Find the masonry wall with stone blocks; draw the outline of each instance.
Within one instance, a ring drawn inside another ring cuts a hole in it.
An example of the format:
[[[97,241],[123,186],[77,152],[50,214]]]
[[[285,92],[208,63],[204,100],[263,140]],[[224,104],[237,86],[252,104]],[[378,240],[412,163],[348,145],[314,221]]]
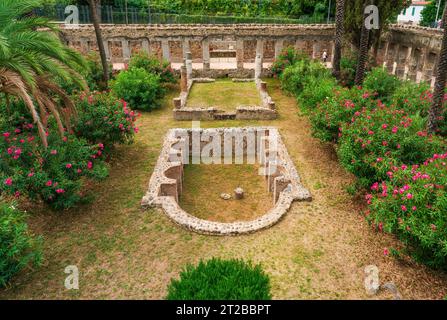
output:
[[[271,226],[278,222],[287,212],[294,201],[311,201],[311,195],[307,189],[302,186],[300,178],[277,129],[272,127],[248,127],[244,128],[182,129],[171,129],[166,135],[160,155],[149,183],[148,191],[141,201],[144,208],[159,207],[176,223],[192,231],[205,234],[218,235],[235,235],[254,232]],[[225,163],[229,165],[240,163],[260,164],[259,174],[265,176],[266,187],[272,195],[273,201],[273,208],[256,220],[232,223],[225,223],[213,222],[197,218],[186,212],[179,206],[179,198],[183,190],[189,186],[183,185],[184,165],[191,162],[197,164],[203,162],[203,156],[208,157],[207,162],[211,160],[211,165]]]
[[[327,51],[331,61],[333,52],[335,25],[278,25],[245,24],[241,25],[101,25],[108,59],[113,62],[127,62],[134,51],[143,50],[174,63],[182,63],[186,52],[191,51],[193,63],[203,64],[196,72],[195,77],[217,77],[229,75],[233,77],[251,77],[254,72],[243,65],[255,62],[255,57],[260,54],[264,62],[272,61],[284,47],[291,46],[302,50],[315,59],[321,58],[322,52]],[[392,73],[404,79],[433,82],[442,40],[442,30],[412,26],[392,25],[382,39],[378,53],[378,61]],[[67,29],[61,24],[61,38],[68,44],[82,52],[97,51],[94,29],[91,25],[82,25],[76,29]],[[210,70],[210,59],[228,50],[236,60],[236,67],[232,70]]]

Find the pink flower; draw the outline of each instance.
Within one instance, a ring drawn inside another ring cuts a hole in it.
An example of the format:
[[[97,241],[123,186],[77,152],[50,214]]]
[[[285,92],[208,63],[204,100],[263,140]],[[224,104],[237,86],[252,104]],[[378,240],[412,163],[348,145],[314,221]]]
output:
[[[48,180],[46,183],[46,186],[52,186],[53,183],[52,180]]]
[[[403,212],[407,211],[407,207],[404,205],[401,206],[402,211],[405,211]]]
[[[374,131],[370,130],[369,132],[368,130],[368,135],[374,135]]]
[[[57,150],[51,150],[51,152],[49,152],[53,155],[56,155],[57,154]]]
[[[135,127],[134,130],[135,133],[138,133],[139,132],[139,128],[137,127]]]
[[[383,124],[382,127],[382,129],[385,129],[389,126],[387,124]]]
[[[381,221],[378,226],[379,231],[382,232],[383,230],[383,224]]]
[[[72,164],[68,163],[67,165],[66,163],[66,168],[68,169],[72,168]]]
[[[431,224],[431,229],[434,231],[436,231],[437,227],[435,226],[437,225]]]
[[[413,211],[416,211],[417,209],[416,205],[415,207],[414,205],[412,208]]]
[[[377,158],[378,159],[375,161],[380,162],[384,159],[383,158],[379,158],[381,157]]]
[[[16,130],[15,128],[15,133],[19,134],[21,131],[21,130],[17,128]]]
[[[93,164],[90,160],[87,165],[88,170],[89,169],[92,169],[93,165]]]
[[[13,182],[12,178],[8,178],[4,180],[4,184],[8,186],[11,186]]]
[[[77,172],[78,174],[83,172],[82,171],[81,169],[77,169]]]
[[[34,175],[33,171],[32,173],[31,171],[28,175],[28,177],[33,177]]]
[[[61,194],[65,193],[65,190],[63,189],[57,189],[56,192],[57,194]]]
[[[104,149],[104,145],[101,143],[99,143],[98,146],[100,149]]]
[[[410,200],[411,198],[412,200],[413,196],[411,193],[408,193],[406,197],[406,198]]]
[[[388,256],[389,254],[389,250],[386,248],[384,248],[383,254],[385,255],[383,256]]]
[[[10,134],[9,132],[5,132],[4,134],[3,132],[3,136],[6,138],[9,138]]]
[[[397,133],[398,131],[398,127],[394,126],[392,130],[392,133]]]
[[[19,191],[16,191],[14,195],[16,197],[14,198],[19,198],[21,194]]]
[[[63,139],[64,142],[67,142],[68,140],[68,138],[64,136]]]
[[[16,154],[14,155],[19,155],[23,152],[22,151],[19,147],[18,149],[16,149],[14,153]]]

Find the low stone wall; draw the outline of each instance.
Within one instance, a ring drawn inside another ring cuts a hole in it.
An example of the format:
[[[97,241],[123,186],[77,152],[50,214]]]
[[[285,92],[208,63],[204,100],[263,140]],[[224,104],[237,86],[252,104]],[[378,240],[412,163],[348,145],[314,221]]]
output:
[[[189,93],[194,83],[205,83],[213,82],[216,80],[209,78],[195,78],[187,81],[187,87],[186,91],[181,92],[180,96],[173,100],[174,104],[173,116],[175,120],[182,121],[188,121],[231,120],[273,120],[277,118],[276,104],[269,95],[267,91],[267,84],[261,80],[249,79],[233,79],[233,81],[256,82],[256,87],[259,92],[261,100],[261,106],[240,106],[236,108],[234,112],[225,112],[215,107],[204,108],[202,107],[188,106],[187,101]]]
[[[142,201],[143,208],[156,207],[162,208],[169,218],[181,226],[195,232],[212,235],[236,235],[250,233],[273,226],[286,214],[294,201],[311,201],[311,195],[307,189],[302,186],[300,178],[277,129],[272,127],[246,127],[241,128],[185,129],[171,129],[166,135],[160,155],[149,183],[149,188]],[[245,222],[225,223],[213,222],[197,218],[184,211],[179,204],[179,198],[183,190],[183,166],[189,162],[190,156],[200,158],[206,148],[210,157],[216,156],[212,160],[221,162],[224,152],[217,152],[215,148],[223,148],[227,153],[229,140],[231,144],[231,157],[227,158],[232,162],[234,153],[236,162],[251,159],[261,164],[260,174],[265,176],[266,186],[273,196],[274,207],[264,215],[252,221]],[[202,136],[206,136],[209,142],[204,142]]]

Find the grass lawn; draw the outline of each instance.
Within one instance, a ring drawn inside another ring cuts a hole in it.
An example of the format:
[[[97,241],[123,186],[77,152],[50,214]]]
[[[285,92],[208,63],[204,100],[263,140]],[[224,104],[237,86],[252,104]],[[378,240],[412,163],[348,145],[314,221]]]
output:
[[[240,258],[261,264],[271,280],[273,298],[280,299],[372,299],[393,297],[384,290],[372,298],[364,290],[365,266],[374,264],[379,268],[381,284],[393,281],[404,299],[443,299],[447,294],[447,278],[445,274],[431,270],[412,261],[399,260],[383,254],[384,248],[402,248],[393,236],[373,231],[361,215],[365,201],[353,199],[345,190],[354,180],[339,164],[332,146],[322,143],[312,137],[308,118],[300,115],[295,98],[281,93],[278,80],[268,80],[269,93],[277,104],[279,119],[272,121],[223,121],[201,122],[202,127],[269,125],[278,127],[304,184],[313,194],[313,202],[295,203],[280,222],[271,228],[248,235],[233,237],[206,236],[190,232],[176,225],[160,209],[142,210],[140,204],[161,149],[164,136],[169,128],[192,126],[187,122],[173,121],[171,102],[178,92],[171,92],[160,110],[143,114],[139,121],[140,132],[136,138],[135,144],[119,146],[112,157],[110,177],[101,183],[90,186],[96,197],[95,201],[73,210],[53,212],[38,203],[25,207],[30,214],[29,225],[34,233],[43,235],[45,260],[41,269],[23,271],[8,288],[0,291],[0,299],[161,299],[165,297],[167,286],[172,277],[177,277],[185,264],[213,257],[228,258]],[[64,270],[67,265],[77,265],[80,272],[80,290],[66,290],[64,286],[65,275]],[[222,192],[215,182],[210,180],[209,194]]]
[[[259,166],[246,164],[238,165],[231,165],[217,164],[215,165],[191,164],[185,166],[183,188],[183,192],[180,198],[180,205],[187,212],[200,218],[220,222],[226,222],[245,221],[252,220],[267,213],[269,209],[273,207],[273,199],[272,194],[267,191],[265,177],[258,174]],[[244,199],[240,200],[235,200],[233,194],[234,189],[239,187],[243,188],[245,192]],[[221,193],[227,193],[233,196],[231,200],[224,200],[220,198]]]
[[[261,102],[259,93],[254,82],[233,82],[231,80],[218,80],[213,83],[194,83],[187,100],[187,107],[215,107],[223,111],[235,111],[237,107],[242,105],[249,106],[259,106]]]

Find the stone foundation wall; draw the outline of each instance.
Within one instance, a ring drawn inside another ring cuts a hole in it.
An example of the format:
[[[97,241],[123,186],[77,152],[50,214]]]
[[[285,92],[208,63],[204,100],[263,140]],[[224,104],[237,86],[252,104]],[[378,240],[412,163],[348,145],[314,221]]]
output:
[[[194,83],[201,83],[214,82],[214,78],[194,78],[190,80],[186,80],[187,82],[186,90],[181,92],[180,96],[174,99],[173,103],[174,105],[173,115],[175,120],[182,121],[189,121],[232,120],[273,120],[277,118],[276,104],[267,92],[267,84],[261,80],[249,79],[233,79],[234,82],[256,82],[256,87],[259,92],[261,101],[261,105],[257,106],[240,106],[236,108],[234,112],[225,112],[215,107],[206,108],[188,105],[187,102],[188,96]]]
[[[166,135],[160,155],[149,183],[149,188],[141,203],[144,208],[159,207],[176,223],[192,231],[204,234],[215,235],[236,235],[250,233],[273,226],[285,215],[294,201],[311,201],[311,195],[307,189],[302,186],[300,178],[277,129],[270,127],[249,127],[245,128],[182,129],[171,129]],[[183,181],[184,165],[192,159],[200,163],[200,156],[206,154],[211,157],[215,156],[214,160],[221,164],[225,149],[231,153],[228,165],[234,162],[242,162],[259,163],[260,167],[259,174],[264,175],[266,185],[273,198],[273,208],[263,216],[255,220],[246,222],[226,223],[213,222],[197,218],[184,211],[179,205],[179,198],[184,188]],[[209,137],[204,140],[202,136]],[[220,151],[215,150],[220,147]]]

